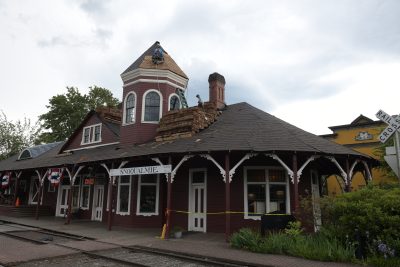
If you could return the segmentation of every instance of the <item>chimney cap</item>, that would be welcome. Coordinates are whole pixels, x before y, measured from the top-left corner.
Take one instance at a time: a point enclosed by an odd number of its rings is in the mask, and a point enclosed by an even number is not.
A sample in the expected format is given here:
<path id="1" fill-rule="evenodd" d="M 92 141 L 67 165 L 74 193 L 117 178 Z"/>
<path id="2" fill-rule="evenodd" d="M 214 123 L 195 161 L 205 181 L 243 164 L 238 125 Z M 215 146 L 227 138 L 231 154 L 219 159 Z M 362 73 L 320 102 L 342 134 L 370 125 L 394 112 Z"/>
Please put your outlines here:
<path id="1" fill-rule="evenodd" d="M 217 81 L 223 83 L 225 86 L 225 80 L 224 76 L 216 72 L 215 72 L 211 74 L 210 73 L 208 80 L 209 83 L 215 81 Z"/>

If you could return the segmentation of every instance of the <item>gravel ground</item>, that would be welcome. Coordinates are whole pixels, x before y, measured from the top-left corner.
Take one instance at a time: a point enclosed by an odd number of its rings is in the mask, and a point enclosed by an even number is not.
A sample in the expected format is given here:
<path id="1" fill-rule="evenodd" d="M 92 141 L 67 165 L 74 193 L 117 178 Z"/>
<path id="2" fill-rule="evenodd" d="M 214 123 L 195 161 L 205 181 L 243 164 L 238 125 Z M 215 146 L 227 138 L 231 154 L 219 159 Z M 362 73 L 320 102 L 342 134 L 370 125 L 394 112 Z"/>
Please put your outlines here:
<path id="1" fill-rule="evenodd" d="M 131 266 L 129 265 L 125 265 L 113 261 L 109 261 L 102 259 L 94 258 L 81 254 L 76 254 L 78 255 L 62 257 L 28 262 L 17 265 L 17 266 L 32 267 L 75 267 L 79 267 L 83 266 L 88 267 L 97 267 L 101 266 L 103 267 L 124 266 Z"/>
<path id="2" fill-rule="evenodd" d="M 144 265 L 157 267 L 159 266 L 178 267 L 182 266 L 183 267 L 193 267 L 212 266 L 216 265 L 208 265 L 202 264 L 195 262 L 190 262 L 186 260 L 161 255 L 157 255 L 152 253 L 138 252 L 127 249 L 121 248 L 117 248 L 119 249 L 115 249 L 104 251 L 98 252 L 98 254 L 109 257 L 123 260 L 135 263 L 145 264 Z"/>

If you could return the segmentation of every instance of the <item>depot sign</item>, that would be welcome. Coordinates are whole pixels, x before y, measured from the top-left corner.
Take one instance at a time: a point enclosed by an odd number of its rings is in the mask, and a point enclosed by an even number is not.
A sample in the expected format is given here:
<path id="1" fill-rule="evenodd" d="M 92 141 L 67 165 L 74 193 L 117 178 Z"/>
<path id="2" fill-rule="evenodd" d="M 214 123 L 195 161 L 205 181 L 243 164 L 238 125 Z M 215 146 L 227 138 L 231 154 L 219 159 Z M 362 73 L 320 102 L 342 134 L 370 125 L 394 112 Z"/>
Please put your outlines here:
<path id="1" fill-rule="evenodd" d="M 118 176 L 137 175 L 155 174 L 166 173 L 171 173 L 172 169 L 172 165 L 163 165 L 161 166 L 147 166 L 130 168 L 112 169 L 110 171 L 110 176 Z"/>

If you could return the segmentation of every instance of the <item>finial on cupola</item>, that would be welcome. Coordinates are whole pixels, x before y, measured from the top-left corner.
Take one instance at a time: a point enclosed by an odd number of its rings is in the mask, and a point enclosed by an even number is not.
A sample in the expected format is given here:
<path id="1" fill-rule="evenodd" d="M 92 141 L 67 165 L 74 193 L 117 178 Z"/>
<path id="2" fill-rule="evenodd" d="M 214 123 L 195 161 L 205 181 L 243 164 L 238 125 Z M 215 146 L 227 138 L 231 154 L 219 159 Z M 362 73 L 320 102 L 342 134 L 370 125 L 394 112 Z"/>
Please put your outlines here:
<path id="1" fill-rule="evenodd" d="M 152 59 L 153 63 L 157 65 L 162 63 L 164 62 L 164 58 L 163 53 L 164 52 L 161 46 L 159 41 L 156 41 L 155 46 L 156 44 L 156 46 L 153 52 Z"/>

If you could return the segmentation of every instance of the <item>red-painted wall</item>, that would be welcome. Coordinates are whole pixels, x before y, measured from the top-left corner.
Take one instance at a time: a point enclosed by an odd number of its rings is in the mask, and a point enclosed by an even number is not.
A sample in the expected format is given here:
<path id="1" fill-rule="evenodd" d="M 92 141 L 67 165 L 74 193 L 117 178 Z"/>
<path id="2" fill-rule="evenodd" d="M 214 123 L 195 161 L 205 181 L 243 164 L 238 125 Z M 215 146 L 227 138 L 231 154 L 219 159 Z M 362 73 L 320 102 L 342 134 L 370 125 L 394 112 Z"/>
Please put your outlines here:
<path id="1" fill-rule="evenodd" d="M 136 106 L 135 123 L 126 125 L 122 124 L 121 129 L 121 144 L 139 144 L 151 141 L 155 138 L 156 134 L 156 130 L 158 126 L 158 123 L 142 123 L 142 116 L 143 96 L 149 89 L 154 89 L 160 92 L 162 96 L 162 116 L 168 111 L 169 102 L 169 96 L 175 92 L 176 88 L 168 84 L 162 83 L 154 83 L 140 82 L 128 86 L 124 88 L 123 97 L 124 102 L 127 94 L 133 91 L 136 93 Z"/>

